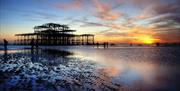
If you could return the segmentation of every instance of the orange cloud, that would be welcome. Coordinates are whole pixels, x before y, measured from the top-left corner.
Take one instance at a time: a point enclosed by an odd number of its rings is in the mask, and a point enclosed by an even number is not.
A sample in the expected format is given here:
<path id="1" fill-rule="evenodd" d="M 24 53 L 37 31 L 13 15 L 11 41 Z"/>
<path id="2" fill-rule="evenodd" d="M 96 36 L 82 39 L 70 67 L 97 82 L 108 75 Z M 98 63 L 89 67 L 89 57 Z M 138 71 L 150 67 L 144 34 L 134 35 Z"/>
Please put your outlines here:
<path id="1" fill-rule="evenodd" d="M 155 36 L 158 38 L 160 38 L 162 43 L 176 43 L 176 42 L 180 43 L 180 33 L 178 29 L 177 32 L 168 32 L 164 31 L 163 33 L 161 32 L 156 34 Z"/>
<path id="2" fill-rule="evenodd" d="M 122 3 L 122 0 L 115 0 L 116 3 L 111 3 L 111 4 L 104 2 L 100 2 L 100 0 L 90 0 L 91 7 L 92 5 L 93 7 L 93 12 L 95 13 L 95 17 L 96 17 L 102 20 L 108 20 L 106 21 L 111 20 L 116 20 L 122 16 L 123 16 L 123 13 L 115 11 L 112 10 L 116 8 Z M 69 3 L 61 3 L 55 4 L 55 7 L 61 9 L 84 9 L 85 6 L 83 4 L 83 0 L 73 0 L 73 2 Z"/>
<path id="3" fill-rule="evenodd" d="M 160 39 L 155 37 L 156 33 L 154 30 L 148 27 L 138 26 L 137 26 L 133 28 L 128 31 L 128 36 L 132 37 L 132 38 L 131 42 L 134 43 L 142 43 L 149 44 L 157 42 L 160 42 Z"/>
<path id="4" fill-rule="evenodd" d="M 151 44 L 157 42 L 162 42 L 161 39 L 162 38 L 157 37 L 157 32 L 153 30 L 153 29 L 149 27 L 139 26 L 135 26 L 131 28 L 126 28 L 126 30 L 124 31 L 120 30 L 121 28 L 118 30 L 118 27 L 120 26 L 116 25 L 114 26 L 116 27 L 111 27 L 115 30 L 117 31 L 107 31 L 96 35 L 97 38 L 96 38 L 98 42 L 109 41 L 115 43 L 140 43 Z"/>
<path id="5" fill-rule="evenodd" d="M 97 0 L 92 0 L 92 4 L 95 6 L 96 10 L 95 12 L 97 17 L 101 19 L 102 20 L 116 20 L 120 17 L 124 15 L 123 14 L 119 12 L 112 11 L 112 8 L 108 3 L 100 2 Z"/>

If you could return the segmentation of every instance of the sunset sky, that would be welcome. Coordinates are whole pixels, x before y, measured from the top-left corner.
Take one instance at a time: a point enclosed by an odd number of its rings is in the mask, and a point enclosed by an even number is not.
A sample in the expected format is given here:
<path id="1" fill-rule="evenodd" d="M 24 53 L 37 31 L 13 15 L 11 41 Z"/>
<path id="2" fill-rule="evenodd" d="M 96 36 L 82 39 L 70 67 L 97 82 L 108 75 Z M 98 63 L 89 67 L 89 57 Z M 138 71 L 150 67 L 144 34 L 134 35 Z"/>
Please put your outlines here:
<path id="1" fill-rule="evenodd" d="M 19 33 L 26 33 L 33 32 L 33 27 L 36 25 L 40 25 L 51 22 L 63 24 L 68 24 L 71 29 L 77 30 L 76 34 L 89 33 L 95 34 L 96 38 L 95 40 L 100 42 L 107 41 L 115 43 L 143 43 L 168 42 L 180 42 L 180 0 L 0 0 L 0 41 L 4 38 L 12 41 L 15 39 L 14 34 Z"/>

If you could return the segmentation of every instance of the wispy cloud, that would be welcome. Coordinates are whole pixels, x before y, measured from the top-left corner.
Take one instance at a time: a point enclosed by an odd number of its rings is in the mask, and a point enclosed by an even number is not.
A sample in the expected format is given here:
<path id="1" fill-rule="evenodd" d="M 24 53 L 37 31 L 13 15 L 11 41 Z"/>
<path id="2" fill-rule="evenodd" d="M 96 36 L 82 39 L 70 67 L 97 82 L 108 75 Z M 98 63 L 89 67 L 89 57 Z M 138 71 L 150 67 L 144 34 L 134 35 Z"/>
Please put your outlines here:
<path id="1" fill-rule="evenodd" d="M 84 7 L 88 7 L 84 4 L 85 0 L 74 0 L 72 1 L 67 3 L 63 3 L 59 2 L 60 3 L 50 4 L 54 7 L 58 9 L 64 10 L 71 9 L 76 10 L 74 9 L 78 10 L 77 9 L 79 10 L 80 9 L 84 10 L 82 9 L 91 9 L 89 8 L 93 9 L 91 13 L 91 14 L 99 19 L 104 20 L 108 20 L 106 21 L 112 20 L 116 20 L 122 16 L 123 16 L 123 13 L 118 11 L 114 11 L 114 9 L 118 8 L 122 3 L 122 0 L 116 0 L 112 1 L 117 3 L 110 4 L 105 2 L 103 2 L 100 0 L 91 0 L 87 2 L 89 3 L 91 7 L 87 8 Z"/>
<path id="2" fill-rule="evenodd" d="M 28 10 L 19 11 L 21 16 L 25 19 L 29 21 L 39 21 L 44 20 L 51 21 L 56 21 L 62 17 L 60 16 L 62 16 L 65 22 L 69 22 L 70 25 L 78 27 L 83 30 L 83 28 L 88 29 L 90 27 L 96 27 L 92 29 L 96 29 L 99 31 L 93 30 L 95 34 L 103 36 L 109 36 L 113 37 L 112 39 L 118 40 L 114 38 L 120 38 L 119 40 L 123 40 L 123 38 L 128 41 L 132 40 L 132 41 L 136 40 L 137 41 L 139 37 L 137 36 L 148 36 L 158 40 L 165 41 L 175 41 L 175 40 L 180 42 L 180 6 L 180 1 L 178 0 L 112 0 L 66 0 L 68 1 L 64 0 L 63 1 L 59 0 L 47 1 L 49 0 L 40 0 L 44 6 L 43 7 L 49 8 L 47 9 L 54 12 L 46 12 L 46 10 L 39 10 L 41 9 L 33 10 L 30 9 Z M 64 17 L 69 17 L 65 20 Z M 87 30 L 90 31 L 92 30 Z M 174 37 L 176 38 L 171 38 Z"/>
<path id="3" fill-rule="evenodd" d="M 92 0 L 92 3 L 95 8 L 95 11 L 96 15 L 95 13 L 96 17 L 97 17 L 102 20 L 116 20 L 122 16 L 123 16 L 123 13 L 122 12 L 114 11 L 112 10 L 120 6 L 121 4 L 121 2 L 113 6 L 112 7 L 109 3 L 101 2 L 98 0 Z"/>
<path id="4" fill-rule="evenodd" d="M 73 0 L 72 2 L 68 3 L 59 3 L 53 4 L 56 8 L 61 9 L 81 9 L 82 7 L 83 0 Z"/>
<path id="5" fill-rule="evenodd" d="M 36 21 L 49 20 L 57 20 L 58 16 L 56 14 L 48 13 L 41 11 L 36 11 L 24 10 L 20 10 L 22 11 L 18 11 L 24 19 L 31 21 Z"/>
<path id="6" fill-rule="evenodd" d="M 140 14 L 139 15 L 135 17 L 138 22 L 138 20 L 140 21 L 146 19 L 147 22 L 150 22 L 145 26 L 151 28 L 156 34 L 154 35 L 163 41 L 167 42 L 168 41 L 175 41 L 180 40 L 180 34 L 179 36 L 180 30 L 180 1 L 178 0 L 174 0 L 170 1 L 166 0 L 132 0 L 133 4 L 140 8 L 145 7 Z M 148 6 L 146 7 L 144 6 Z M 172 38 L 173 37 L 175 38 Z"/>

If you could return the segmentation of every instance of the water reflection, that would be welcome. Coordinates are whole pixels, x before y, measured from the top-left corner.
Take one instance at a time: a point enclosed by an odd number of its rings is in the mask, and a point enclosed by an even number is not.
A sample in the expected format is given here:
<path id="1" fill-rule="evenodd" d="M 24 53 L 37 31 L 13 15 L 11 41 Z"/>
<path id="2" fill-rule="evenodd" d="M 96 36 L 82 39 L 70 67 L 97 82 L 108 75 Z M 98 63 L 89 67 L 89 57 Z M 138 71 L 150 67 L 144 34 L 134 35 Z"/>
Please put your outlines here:
<path id="1" fill-rule="evenodd" d="M 39 62 L 47 66 L 54 66 L 59 64 L 63 64 L 65 65 L 69 62 L 68 60 L 70 59 L 66 58 L 71 55 L 73 55 L 73 53 L 68 51 L 60 50 L 48 49 L 44 49 L 38 48 L 40 49 L 31 50 L 27 50 L 23 51 L 23 54 L 29 54 L 31 51 L 31 61 L 34 62 Z M 45 61 L 46 60 L 48 61 Z"/>
<path id="2" fill-rule="evenodd" d="M 4 54 L 2 49 L 0 54 L 2 55 L 3 54 L 2 60 L 6 61 L 7 60 L 8 60 L 13 57 L 17 59 L 24 58 L 22 57 L 26 58 L 30 58 L 32 60 L 30 61 L 36 63 L 38 62 L 43 64 L 46 65 L 52 66 L 60 64 L 67 64 L 68 60 L 69 60 L 68 57 L 69 56 L 73 55 L 73 52 L 72 52 L 61 50 L 47 49 L 49 48 L 45 49 L 47 48 L 41 49 L 43 48 L 38 48 L 32 49 L 34 50 L 27 48 L 23 48 L 25 49 L 11 50 L 4 51 Z"/>
<path id="3" fill-rule="evenodd" d="M 119 83 L 128 89 L 130 88 L 139 90 L 140 88 L 142 91 L 163 90 L 169 90 L 178 91 L 179 88 L 178 85 L 180 83 L 180 79 L 178 78 L 177 78 L 180 74 L 177 69 L 179 69 L 180 67 L 180 56 L 180 51 L 176 51 L 180 49 L 179 47 L 133 47 L 127 48 L 129 47 L 118 48 L 111 48 L 104 50 L 99 49 L 84 51 L 87 49 L 79 50 L 75 50 L 79 56 L 85 59 L 91 59 L 95 62 L 101 65 L 102 66 L 97 67 L 98 70 L 104 74 L 105 74 L 115 79 L 114 81 Z"/>
<path id="4" fill-rule="evenodd" d="M 42 69 L 36 70 L 36 75 L 38 74 L 39 70 L 43 69 L 42 74 L 43 72 L 50 73 L 44 77 L 46 77 L 51 74 L 51 79 L 56 79 L 63 78 L 60 82 L 56 80 L 54 81 L 61 85 L 65 83 L 64 87 L 69 90 L 75 89 L 80 91 L 83 90 L 95 90 L 100 91 L 119 90 L 132 91 L 136 90 L 143 91 L 179 91 L 180 77 L 179 79 L 180 73 L 178 70 L 180 67 L 180 51 L 176 51 L 180 49 L 180 48 L 172 47 L 162 47 L 164 48 L 158 47 L 133 47 L 111 48 L 106 49 L 100 48 L 85 48 L 79 47 L 81 48 L 74 47 L 70 48 L 58 47 L 50 48 L 44 47 L 46 48 L 42 48 L 36 49 L 32 51 L 28 49 L 19 50 L 15 53 L 6 52 L 8 53 L 3 55 L 5 60 L 8 60 L 10 54 L 14 54 L 16 61 L 24 59 L 30 64 L 35 63 L 41 63 L 42 67 L 37 66 Z M 45 70 L 49 67 L 49 70 Z M 40 77 L 42 80 L 41 74 Z"/>
<path id="5" fill-rule="evenodd" d="M 7 54 L 7 50 L 4 50 L 3 60 L 8 60 Z"/>

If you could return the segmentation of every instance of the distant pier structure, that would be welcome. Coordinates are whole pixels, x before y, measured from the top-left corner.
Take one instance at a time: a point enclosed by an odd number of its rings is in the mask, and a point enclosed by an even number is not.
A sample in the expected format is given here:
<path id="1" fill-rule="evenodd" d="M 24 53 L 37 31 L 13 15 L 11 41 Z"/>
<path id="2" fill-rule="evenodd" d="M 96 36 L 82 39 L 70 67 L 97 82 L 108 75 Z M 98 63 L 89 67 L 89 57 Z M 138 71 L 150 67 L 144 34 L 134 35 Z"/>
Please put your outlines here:
<path id="1" fill-rule="evenodd" d="M 67 25 L 63 25 L 55 23 L 48 23 L 44 24 L 40 26 L 35 26 L 34 29 L 34 33 L 27 33 L 19 34 L 15 34 L 16 37 L 17 35 L 17 40 L 15 40 L 15 44 L 20 45 L 30 45 L 31 41 L 34 40 L 36 44 L 41 45 L 94 45 L 94 35 L 92 34 L 82 34 L 80 35 L 72 34 L 77 31 L 75 30 L 71 30 Z"/>

